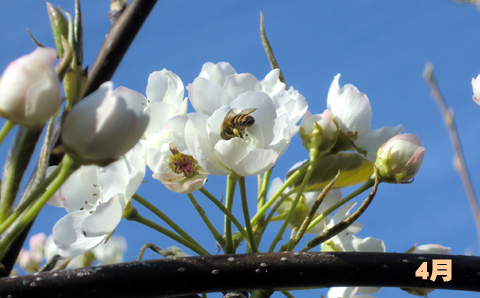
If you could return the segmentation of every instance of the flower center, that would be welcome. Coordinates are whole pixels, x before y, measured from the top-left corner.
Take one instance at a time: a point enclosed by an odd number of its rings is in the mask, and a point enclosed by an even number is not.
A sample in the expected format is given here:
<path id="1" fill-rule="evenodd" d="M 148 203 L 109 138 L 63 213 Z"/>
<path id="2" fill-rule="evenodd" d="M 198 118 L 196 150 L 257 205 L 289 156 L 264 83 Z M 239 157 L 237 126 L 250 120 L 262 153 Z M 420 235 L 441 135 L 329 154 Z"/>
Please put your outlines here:
<path id="1" fill-rule="evenodd" d="M 196 162 L 196 160 L 191 157 L 191 156 L 180 153 L 176 148 L 170 148 L 170 150 L 172 154 L 170 157 L 169 162 L 169 166 L 171 170 L 175 173 L 179 174 L 183 174 L 185 177 L 189 177 L 193 175 L 195 170 Z"/>

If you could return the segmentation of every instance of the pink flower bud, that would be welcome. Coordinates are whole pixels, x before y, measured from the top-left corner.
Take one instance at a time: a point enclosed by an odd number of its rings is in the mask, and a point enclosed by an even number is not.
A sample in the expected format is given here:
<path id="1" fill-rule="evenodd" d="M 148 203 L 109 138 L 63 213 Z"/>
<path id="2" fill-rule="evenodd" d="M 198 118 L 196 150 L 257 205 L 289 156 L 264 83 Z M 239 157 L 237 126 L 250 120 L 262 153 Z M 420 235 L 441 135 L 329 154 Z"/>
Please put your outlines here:
<path id="1" fill-rule="evenodd" d="M 8 65 L 1 78 L 0 83 L 0 115 L 14 122 L 26 127 L 33 128 L 41 127 L 58 109 L 61 104 L 61 99 L 60 84 L 57 76 L 53 68 L 53 65 L 56 59 L 56 51 L 50 48 L 38 48 L 30 54 L 19 58 Z"/>
<path id="2" fill-rule="evenodd" d="M 145 97 L 137 92 L 121 86 L 114 91 L 112 82 L 105 82 L 94 92 L 75 105 L 65 118 L 62 131 L 62 140 L 67 152 L 83 164 L 93 164 L 104 166 L 114 161 L 129 151 L 139 141 L 147 126 L 150 117 L 144 114 Z"/>
<path id="3" fill-rule="evenodd" d="M 395 183 L 408 183 L 417 173 L 423 161 L 425 150 L 420 140 L 415 134 L 400 134 L 392 138 L 383 145 L 380 148 L 377 153 L 377 159 L 375 163 L 379 171 L 382 180 L 386 182 Z"/>

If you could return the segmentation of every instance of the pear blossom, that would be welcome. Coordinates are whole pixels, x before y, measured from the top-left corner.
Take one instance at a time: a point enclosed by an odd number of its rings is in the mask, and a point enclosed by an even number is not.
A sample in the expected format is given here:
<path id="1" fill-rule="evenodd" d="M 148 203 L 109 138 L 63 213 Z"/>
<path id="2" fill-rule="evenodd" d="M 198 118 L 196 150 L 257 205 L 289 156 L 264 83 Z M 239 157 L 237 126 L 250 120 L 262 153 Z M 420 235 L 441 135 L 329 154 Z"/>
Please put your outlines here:
<path id="1" fill-rule="evenodd" d="M 188 119 L 185 129 L 186 144 L 190 153 L 207 172 L 216 175 L 227 175 L 233 173 L 243 176 L 257 175 L 273 167 L 279 157 L 287 149 L 291 138 L 298 130 L 296 123 L 300 120 L 307 108 L 304 97 L 293 89 L 285 90 L 285 85 L 278 80 L 279 70 L 272 70 L 263 81 L 258 81 L 252 74 L 246 73 L 238 74 L 232 66 L 224 61 L 217 64 L 205 63 L 198 77 L 188 86 L 189 98 L 196 112 L 188 114 Z M 227 115 L 247 114 L 254 119 L 248 126 L 243 126 L 237 129 L 238 124 L 232 125 L 237 131 L 233 137 L 222 137 L 222 132 L 232 124 Z"/>
<path id="2" fill-rule="evenodd" d="M 114 236 L 109 238 L 107 242 L 95 247 L 92 251 L 98 261 L 99 265 L 105 265 L 119 263 L 123 262 L 123 256 L 125 252 L 127 247 L 127 243 L 124 237 L 118 236 Z"/>
<path id="3" fill-rule="evenodd" d="M 416 175 L 423 161 L 425 149 L 417 135 L 406 133 L 404 134 L 400 134 L 392 138 L 379 148 L 377 155 L 376 165 L 383 181 L 395 183 L 407 183 Z"/>
<path id="4" fill-rule="evenodd" d="M 59 254 L 64 257 L 78 255 L 91 249 L 103 242 L 112 233 L 119 222 L 129 201 L 140 185 L 145 173 L 145 163 L 142 148 L 137 145 L 122 158 L 102 168 L 95 165 L 83 166 L 71 175 L 52 198 L 50 203 L 55 206 L 61 206 L 65 208 L 68 214 L 59 220 L 52 229 L 55 243 L 59 249 Z"/>
<path id="5" fill-rule="evenodd" d="M 59 108 L 61 104 L 61 99 L 60 82 L 54 70 L 53 66 L 56 59 L 56 50 L 49 48 L 38 48 L 28 55 L 19 58 L 8 65 L 1 78 L 0 83 L 0 115 L 16 123 L 29 128 L 40 128 Z"/>
<path id="6" fill-rule="evenodd" d="M 321 152 L 330 152 L 335 145 L 339 134 L 339 130 L 336 124 L 335 124 L 333 116 L 330 110 L 326 109 L 322 114 L 317 114 L 313 115 L 308 110 L 305 114 L 302 120 L 300 128 L 300 136 L 301 136 L 303 145 L 309 150 L 315 149 Z"/>
<path id="7" fill-rule="evenodd" d="M 399 133 L 403 128 L 402 124 L 395 127 L 383 127 L 379 129 L 370 130 L 372 115 L 371 106 L 367 95 L 361 92 L 353 85 L 347 84 L 342 87 L 339 86 L 339 82 L 340 74 L 336 74 L 329 90 L 327 100 L 327 106 L 335 118 L 337 124 L 342 132 L 352 141 L 357 151 L 364 154 L 368 160 L 374 162 L 376 158 L 376 153 L 379 147 L 389 139 Z"/>
<path id="8" fill-rule="evenodd" d="M 124 87 L 119 87 L 113 91 L 113 82 L 105 82 L 94 92 L 86 97 L 72 108 L 67 115 L 64 122 L 61 135 L 65 150 L 83 164 L 93 164 L 104 166 L 118 159 L 136 145 L 146 129 L 149 119 L 148 115 L 144 114 L 146 100 L 144 96 L 137 92 Z"/>
<path id="9" fill-rule="evenodd" d="M 162 182 L 168 189 L 178 193 L 190 193 L 201 188 L 207 180 L 208 174 L 189 153 L 184 136 L 187 119 L 185 115 L 181 115 L 170 118 L 165 124 L 161 132 L 146 139 L 143 143 L 146 149 L 146 162 L 153 173 L 152 177 Z"/>
<path id="10" fill-rule="evenodd" d="M 480 105 L 480 75 L 478 75 L 476 79 L 474 78 L 472 78 L 472 86 L 474 95 L 473 96 L 473 100 L 476 104 Z"/>
<path id="11" fill-rule="evenodd" d="M 304 192 L 300 201 L 296 208 L 294 215 L 289 223 L 290 229 L 299 228 L 310 211 L 321 192 L 322 191 L 316 191 L 314 192 Z M 324 212 L 340 200 L 342 196 L 340 189 L 331 189 L 327 194 L 320 205 L 315 214 L 316 217 Z M 278 209 L 280 215 L 288 213 L 290 211 L 292 203 L 296 196 L 296 193 L 293 193 L 284 201 Z M 281 179 L 277 177 L 271 181 L 269 189 L 267 193 L 267 198 L 271 198 L 280 188 L 283 183 Z M 326 218 L 318 223 L 306 233 L 313 234 L 320 234 L 324 230 Z M 289 187 L 283 192 L 285 193 L 289 193 Z"/>
<path id="12" fill-rule="evenodd" d="M 47 237 L 45 233 L 39 233 L 32 236 L 29 241 L 29 250 L 21 249 L 18 259 L 18 263 L 22 269 L 28 272 L 35 272 L 39 269 L 43 259 L 45 244 Z"/>
<path id="13" fill-rule="evenodd" d="M 322 251 L 346 251 L 369 252 L 386 252 L 385 245 L 383 241 L 372 237 L 360 238 L 354 235 L 360 231 L 363 226 L 359 223 L 354 223 L 344 230 L 329 240 L 322 244 Z M 378 287 L 332 287 L 326 296 L 330 298 L 345 297 L 372 297 L 363 295 L 353 296 L 357 293 L 368 294 L 379 292 L 380 288 Z M 345 219 L 350 215 L 349 211 L 355 204 L 353 201 L 352 203 L 348 203 L 342 206 L 333 217 L 331 217 L 327 225 L 327 228 L 331 228 Z"/>
<path id="14" fill-rule="evenodd" d="M 416 246 L 410 251 L 411 253 L 428 254 L 450 254 L 450 252 L 451 248 L 447 247 L 437 244 L 426 244 L 424 245 Z"/>
<path id="15" fill-rule="evenodd" d="M 206 181 L 208 174 L 189 153 L 188 149 L 185 142 L 185 127 L 187 119 L 185 115 L 187 110 L 187 99 L 183 97 L 184 93 L 184 85 L 178 76 L 172 72 L 164 69 L 150 74 L 147 86 L 147 92 L 148 102 L 145 111 L 152 119 L 147 127 L 145 134 L 145 139 L 141 142 L 145 149 L 146 155 L 146 163 L 153 173 L 152 177 L 160 181 L 169 189 L 175 192 L 184 193 L 190 193 L 202 187 Z"/>
<path id="16" fill-rule="evenodd" d="M 450 249 L 452 248 L 441 246 L 443 245 L 435 244 L 424 244 L 426 245 L 421 245 L 419 246 L 415 245 L 411 249 L 407 251 L 407 253 L 426 254 L 450 254 Z M 432 288 L 400 288 L 403 290 L 413 295 L 424 297 L 425 297 L 435 289 Z"/>

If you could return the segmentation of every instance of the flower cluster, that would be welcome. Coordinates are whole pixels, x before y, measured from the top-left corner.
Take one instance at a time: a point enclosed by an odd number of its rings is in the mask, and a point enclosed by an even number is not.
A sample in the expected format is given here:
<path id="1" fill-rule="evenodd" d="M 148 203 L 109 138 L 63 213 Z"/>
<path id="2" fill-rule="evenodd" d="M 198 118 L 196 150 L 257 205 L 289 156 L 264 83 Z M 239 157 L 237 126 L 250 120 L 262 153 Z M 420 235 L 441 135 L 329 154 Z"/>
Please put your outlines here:
<path id="1" fill-rule="evenodd" d="M 376 154 L 379 147 L 388 140 L 399 133 L 403 128 L 402 124 L 395 127 L 384 127 L 372 130 L 370 128 L 372 116 L 371 106 L 367 95 L 359 91 L 354 85 L 348 84 L 342 87 L 339 86 L 339 82 L 340 74 L 336 74 L 329 90 L 327 100 L 327 109 L 321 114 L 315 114 L 307 113 L 302 121 L 300 133 L 303 143 L 307 149 L 315 148 L 321 152 L 334 152 L 349 150 L 356 150 L 373 163 L 376 159 Z"/>
<path id="2" fill-rule="evenodd" d="M 210 173 L 216 175 L 227 175 L 233 173 L 242 176 L 248 176 L 260 174 L 273 167 L 281 154 L 287 149 L 291 138 L 298 130 L 296 124 L 301 118 L 308 107 L 304 97 L 292 88 L 286 90 L 286 85 L 279 80 L 279 70 L 272 70 L 262 81 L 258 81 L 253 75 L 246 73 L 237 73 L 229 63 L 221 62 L 217 64 L 205 63 L 198 77 L 187 87 L 190 100 L 196 112 L 188 114 L 186 143 L 189 150 L 202 167 Z"/>

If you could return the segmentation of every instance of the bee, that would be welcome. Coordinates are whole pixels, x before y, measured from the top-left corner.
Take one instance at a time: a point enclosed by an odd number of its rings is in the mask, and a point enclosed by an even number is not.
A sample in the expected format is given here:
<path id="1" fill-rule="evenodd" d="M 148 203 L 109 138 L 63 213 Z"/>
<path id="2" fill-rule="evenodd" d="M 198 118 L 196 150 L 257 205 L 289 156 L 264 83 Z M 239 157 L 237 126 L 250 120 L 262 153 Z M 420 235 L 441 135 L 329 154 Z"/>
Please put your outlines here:
<path id="1" fill-rule="evenodd" d="M 256 108 L 251 108 L 242 110 L 237 113 L 237 109 L 233 108 L 227 114 L 224 119 L 222 126 L 221 137 L 226 140 L 228 140 L 232 138 L 237 137 L 244 138 L 244 132 L 245 128 L 251 127 L 255 123 L 255 119 L 250 114 L 256 110 Z"/>

